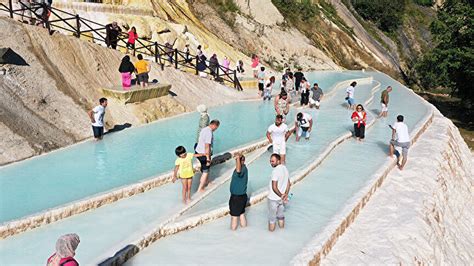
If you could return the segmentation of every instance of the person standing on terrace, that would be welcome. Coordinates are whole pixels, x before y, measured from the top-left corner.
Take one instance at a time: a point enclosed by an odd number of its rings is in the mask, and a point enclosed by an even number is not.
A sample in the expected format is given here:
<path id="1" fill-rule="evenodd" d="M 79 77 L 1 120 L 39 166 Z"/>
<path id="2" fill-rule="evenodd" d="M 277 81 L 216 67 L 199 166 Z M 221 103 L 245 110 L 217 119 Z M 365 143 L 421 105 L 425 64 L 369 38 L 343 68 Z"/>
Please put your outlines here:
<path id="1" fill-rule="evenodd" d="M 301 81 L 299 86 L 300 88 L 301 97 L 300 98 L 300 105 L 302 106 L 307 105 L 309 104 L 310 88 L 310 84 L 306 79 L 304 76 Z"/>
<path id="2" fill-rule="evenodd" d="M 210 74 L 215 78 L 213 79 L 217 81 L 219 77 L 218 76 L 217 71 L 218 73 L 219 64 L 218 59 L 216 54 L 213 54 L 209 60 L 209 64 Z"/>
<path id="3" fill-rule="evenodd" d="M 394 125 L 389 127 L 392 129 L 392 138 L 390 142 L 390 146 L 389 157 L 393 157 L 396 146 L 402 148 L 402 162 L 397 164 L 397 165 L 401 171 L 404 167 L 407 161 L 408 151 L 411 142 L 407 126 L 404 122 L 404 118 L 401 114 L 397 116 L 397 121 Z"/>
<path id="4" fill-rule="evenodd" d="M 244 64 L 242 60 L 239 60 L 236 68 L 238 78 L 241 79 L 242 79 L 243 76 L 245 72 L 244 68 Z"/>
<path id="5" fill-rule="evenodd" d="M 362 105 L 358 104 L 355 111 L 352 114 L 351 118 L 354 123 L 354 134 L 357 140 L 360 141 L 365 138 L 365 128 L 367 119 L 367 115 Z"/>
<path id="6" fill-rule="evenodd" d="M 198 143 L 195 150 L 195 154 L 205 154 L 202 156 L 197 157 L 201 165 L 201 171 L 202 173 L 198 190 L 199 192 L 203 192 L 206 185 L 207 185 L 209 172 L 210 171 L 212 151 L 213 139 L 213 132 L 218 128 L 220 124 L 219 120 L 212 120 L 209 125 L 201 130 L 199 137 Z"/>
<path id="7" fill-rule="evenodd" d="M 392 90 L 392 88 L 393 87 L 389 86 L 383 91 L 382 90 L 381 99 L 381 112 L 379 116 L 380 117 L 387 117 L 388 112 L 389 94 Z"/>
<path id="8" fill-rule="evenodd" d="M 270 163 L 273 168 L 272 174 L 269 186 L 269 192 L 267 197 L 268 201 L 268 229 L 271 233 L 275 230 L 277 221 L 280 228 L 283 229 L 285 225 L 285 217 L 284 215 L 285 205 L 288 201 L 288 197 L 291 185 L 289 177 L 289 172 L 285 165 L 282 164 L 280 155 L 276 154 L 272 154 L 270 159 Z"/>
<path id="9" fill-rule="evenodd" d="M 262 66 L 260 69 L 260 70 L 257 75 L 258 83 L 258 93 L 259 97 L 262 97 L 264 92 L 265 78 L 265 67 Z"/>
<path id="10" fill-rule="evenodd" d="M 131 54 L 135 55 L 135 43 L 138 38 L 138 33 L 137 35 L 136 29 L 135 27 L 131 27 L 130 31 L 128 33 L 128 39 L 126 47 L 126 53 L 128 53 L 128 50 L 131 49 L 133 50 L 133 53 Z"/>
<path id="11" fill-rule="evenodd" d="M 256 78 L 257 78 L 258 70 L 258 66 L 260 65 L 259 58 L 256 54 L 252 54 L 251 61 L 252 59 L 251 63 L 251 67 L 253 70 L 253 77 Z"/>
<path id="12" fill-rule="evenodd" d="M 231 195 L 229 201 L 229 206 L 231 218 L 231 230 L 236 230 L 240 222 L 240 227 L 246 227 L 247 223 L 245 215 L 245 208 L 247 204 L 248 198 L 247 194 L 248 174 L 248 170 L 245 164 L 245 156 L 239 153 L 235 155 L 236 167 L 232 175 L 230 187 L 230 191 Z"/>
<path id="13" fill-rule="evenodd" d="M 200 114 L 199 126 L 198 127 L 196 143 L 194 148 L 196 148 L 198 141 L 199 143 L 199 138 L 201 130 L 206 127 L 209 126 L 210 120 L 209 114 L 208 114 L 206 105 L 205 105 L 202 104 L 197 106 L 197 110 Z"/>
<path id="14" fill-rule="evenodd" d="M 297 93 L 299 90 L 300 86 L 302 79 L 303 81 L 304 75 L 302 72 L 302 68 L 300 67 L 296 70 L 298 71 L 294 73 L 295 82 L 295 86 Z"/>
<path id="15" fill-rule="evenodd" d="M 122 31 L 120 27 L 118 26 L 117 22 L 113 21 L 112 23 L 108 24 L 105 26 L 106 30 L 106 42 L 107 48 L 110 47 L 113 49 L 116 49 L 118 41 L 118 37 L 119 37 Z"/>
<path id="16" fill-rule="evenodd" d="M 357 82 L 353 81 L 350 85 L 346 90 L 346 98 L 345 98 L 348 104 L 348 109 L 353 109 L 355 104 L 354 94 L 355 92 L 355 88 L 357 84 Z"/>
<path id="17" fill-rule="evenodd" d="M 231 63 L 227 56 L 225 56 L 223 60 L 222 65 L 224 72 L 225 73 L 227 74 L 230 69 L 230 63 Z"/>
<path id="18" fill-rule="evenodd" d="M 286 142 L 291 134 L 291 131 L 289 131 L 288 127 L 283 121 L 283 115 L 277 115 L 274 124 L 270 125 L 267 131 L 266 136 L 269 141 L 273 146 L 273 153 L 277 154 L 282 157 L 278 160 L 280 160 L 282 164 L 285 164 L 286 149 Z"/>
<path id="19" fill-rule="evenodd" d="M 273 76 L 271 76 L 267 81 L 265 84 L 264 90 L 264 94 L 263 98 L 264 102 L 267 98 L 270 101 L 272 97 L 272 90 L 275 83 L 275 77 Z"/>
<path id="20" fill-rule="evenodd" d="M 290 105 L 288 96 L 285 90 L 283 88 L 281 92 L 281 93 L 275 97 L 274 106 L 275 110 L 277 115 L 281 115 L 283 118 L 284 121 L 286 117 L 286 116 L 289 112 Z"/>
<path id="21" fill-rule="evenodd" d="M 319 87 L 317 83 L 314 83 L 313 87 L 311 88 L 311 92 L 312 94 L 310 100 L 309 98 L 310 107 L 312 108 L 313 106 L 317 109 L 321 108 L 320 107 L 320 103 L 322 99 L 324 94 L 321 88 Z"/>
<path id="22" fill-rule="evenodd" d="M 184 204 L 191 202 L 191 193 L 192 179 L 194 175 L 193 158 L 196 157 L 202 156 L 202 154 L 187 153 L 185 148 L 182 146 L 178 146 L 175 150 L 176 157 L 178 157 L 175 162 L 175 168 L 174 168 L 172 181 L 173 183 L 178 179 L 178 175 L 182 182 L 182 200 Z"/>
<path id="23" fill-rule="evenodd" d="M 104 132 L 104 122 L 105 110 L 107 106 L 107 99 L 105 98 L 100 98 L 99 101 L 99 105 L 95 107 L 87 113 L 92 123 L 92 127 L 95 140 L 100 140 L 103 138 Z"/>

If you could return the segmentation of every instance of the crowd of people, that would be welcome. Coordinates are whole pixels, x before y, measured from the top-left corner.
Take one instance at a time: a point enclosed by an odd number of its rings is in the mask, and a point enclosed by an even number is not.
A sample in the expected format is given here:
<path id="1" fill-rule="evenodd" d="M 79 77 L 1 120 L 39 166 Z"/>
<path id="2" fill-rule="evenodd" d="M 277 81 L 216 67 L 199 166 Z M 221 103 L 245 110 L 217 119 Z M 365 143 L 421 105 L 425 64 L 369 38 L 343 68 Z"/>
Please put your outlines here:
<path id="1" fill-rule="evenodd" d="M 280 228 L 284 228 L 284 210 L 290 196 L 290 184 L 289 173 L 286 167 L 287 141 L 294 134 L 297 141 L 309 139 L 314 126 L 313 116 L 302 109 L 298 111 L 294 119 L 294 125 L 290 128 L 287 124 L 290 107 L 299 102 L 293 99 L 300 95 L 299 103 L 302 108 L 320 108 L 324 93 L 316 82 L 311 88 L 308 81 L 300 69 L 294 74 L 287 68 L 281 78 L 280 89 L 274 100 L 275 122 L 268 127 L 266 136 L 272 147 L 272 154 L 270 158 L 270 164 L 273 169 L 269 182 L 268 205 L 268 230 L 274 231 L 277 223 Z M 194 157 L 199 162 L 201 175 L 199 182 L 198 192 L 203 192 L 208 184 L 208 179 L 212 164 L 214 133 L 220 126 L 220 121 L 216 119 L 210 119 L 206 106 L 200 105 L 197 109 L 200 114 L 199 125 L 193 152 L 188 152 L 182 144 L 175 149 L 176 158 L 172 181 L 181 179 L 182 187 L 182 201 L 186 204 L 191 201 L 191 194 L 192 180 L 195 175 L 193 164 Z M 249 199 L 247 194 L 248 172 L 243 154 L 235 154 L 236 165 L 231 180 L 229 206 L 231 217 L 231 229 L 235 230 L 240 226 L 244 228 L 247 224 L 245 216 L 245 208 Z M 358 83 L 354 81 L 346 88 L 346 101 L 349 109 L 353 111 L 350 118 L 354 124 L 354 137 L 359 141 L 364 140 L 367 121 L 367 113 L 362 104 L 357 104 L 354 97 Z M 410 140 L 407 126 L 403 123 L 404 117 L 400 115 L 392 128 L 392 138 L 389 144 L 389 155 L 394 156 L 397 147 L 402 150 L 401 155 L 402 159 L 397 165 L 401 171 L 406 165 Z M 258 82 L 258 94 L 264 101 L 272 99 L 272 91 L 276 81 L 275 75 L 266 78 L 265 67 L 256 65 L 255 77 Z M 89 112 L 95 138 L 101 140 L 103 133 L 105 108 L 107 107 L 107 99 L 101 98 L 98 105 Z M 381 111 L 378 117 L 387 117 L 389 98 L 392 87 L 388 86 L 381 94 Z M 129 74 L 140 69 L 149 71 L 149 66 L 132 65 L 126 55 L 120 68 Z M 204 53 L 198 51 L 198 56 Z M 138 55 L 139 61 L 143 59 Z"/>

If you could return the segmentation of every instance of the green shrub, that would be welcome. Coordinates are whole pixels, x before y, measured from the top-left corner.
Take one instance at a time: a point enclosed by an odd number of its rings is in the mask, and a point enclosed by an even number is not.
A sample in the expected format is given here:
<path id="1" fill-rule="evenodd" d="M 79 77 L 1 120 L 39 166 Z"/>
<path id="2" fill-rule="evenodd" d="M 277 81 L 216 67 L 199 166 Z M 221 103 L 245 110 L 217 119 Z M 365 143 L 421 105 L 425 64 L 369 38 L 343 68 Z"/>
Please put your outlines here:
<path id="1" fill-rule="evenodd" d="M 402 23 L 403 17 L 405 10 L 406 4 L 406 0 L 351 0 L 351 2 L 358 14 L 365 19 L 371 21 L 377 25 L 377 27 L 386 32 L 392 32 L 396 30 Z"/>
<path id="2" fill-rule="evenodd" d="M 422 6 L 432 6 L 433 4 L 433 0 L 414 0 L 415 3 Z"/>

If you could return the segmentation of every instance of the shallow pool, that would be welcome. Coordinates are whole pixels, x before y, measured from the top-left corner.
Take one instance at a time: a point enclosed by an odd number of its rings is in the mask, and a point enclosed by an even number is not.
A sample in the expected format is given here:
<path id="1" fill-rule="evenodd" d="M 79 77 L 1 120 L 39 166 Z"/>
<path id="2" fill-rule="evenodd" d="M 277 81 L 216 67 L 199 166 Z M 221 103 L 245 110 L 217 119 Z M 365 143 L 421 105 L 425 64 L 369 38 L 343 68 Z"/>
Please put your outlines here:
<path id="1" fill-rule="evenodd" d="M 174 148 L 179 145 L 184 145 L 190 152 L 195 142 L 198 120 L 198 113 L 191 113 L 108 135 L 100 142 L 89 141 L 67 148 L 0 168 L 0 223 L 16 219 L 122 186 L 134 183 L 170 170 L 175 159 Z M 221 127 L 215 132 L 215 154 L 264 138 L 264 131 L 274 119 L 274 112 L 271 104 L 262 105 L 258 100 L 251 102 L 242 102 L 210 108 L 210 117 L 221 120 Z M 308 77 L 310 81 L 317 81 L 328 86 L 336 82 L 362 75 L 351 72 L 319 72 Z"/>

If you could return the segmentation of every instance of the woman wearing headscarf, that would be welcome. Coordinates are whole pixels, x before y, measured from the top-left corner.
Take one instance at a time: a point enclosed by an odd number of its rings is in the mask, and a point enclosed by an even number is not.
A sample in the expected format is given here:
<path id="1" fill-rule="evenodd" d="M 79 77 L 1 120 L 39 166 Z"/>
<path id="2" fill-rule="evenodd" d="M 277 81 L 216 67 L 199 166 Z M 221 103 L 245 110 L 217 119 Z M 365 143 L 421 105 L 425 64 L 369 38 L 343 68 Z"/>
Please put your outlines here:
<path id="1" fill-rule="evenodd" d="M 209 67 L 211 74 L 214 78 L 216 80 L 218 79 L 217 72 L 219 65 L 219 64 L 216 53 L 215 55 L 214 53 L 209 60 Z"/>
<path id="2" fill-rule="evenodd" d="M 124 56 L 119 67 L 119 72 L 121 73 L 122 81 L 122 85 L 124 89 L 124 90 L 128 90 L 131 86 L 131 79 L 132 75 L 135 70 L 135 68 L 128 55 Z"/>
<path id="3" fill-rule="evenodd" d="M 80 241 L 78 234 L 67 234 L 62 236 L 57 240 L 56 245 L 56 251 L 47 261 L 47 266 L 79 266 L 79 264 L 74 258 L 77 247 Z"/>
<path id="4" fill-rule="evenodd" d="M 199 140 L 199 136 L 202 129 L 208 126 L 209 126 L 210 120 L 209 114 L 208 114 L 206 105 L 205 105 L 202 104 L 197 106 L 197 110 L 200 114 L 199 126 L 197 132 L 197 134 L 196 145 Z"/>

